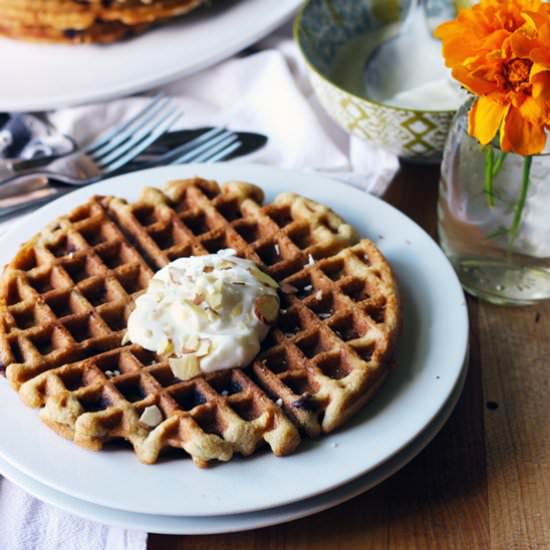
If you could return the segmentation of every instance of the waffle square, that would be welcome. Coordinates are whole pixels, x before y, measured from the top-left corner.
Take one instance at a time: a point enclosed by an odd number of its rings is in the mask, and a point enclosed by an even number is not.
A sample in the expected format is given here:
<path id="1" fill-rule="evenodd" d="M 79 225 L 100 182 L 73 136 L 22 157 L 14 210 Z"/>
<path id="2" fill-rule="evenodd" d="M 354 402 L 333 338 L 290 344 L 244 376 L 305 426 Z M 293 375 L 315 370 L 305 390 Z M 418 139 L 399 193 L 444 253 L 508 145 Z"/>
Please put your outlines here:
<path id="1" fill-rule="evenodd" d="M 301 432 L 314 437 L 339 427 L 370 398 L 390 370 L 392 353 L 399 324 L 398 290 L 389 265 L 370 241 L 358 241 L 354 230 L 327 207 L 293 193 L 280 194 L 273 203 L 262 207 L 264 196 L 259 186 L 241 182 L 227 182 L 222 189 L 215 182 L 195 178 L 168 183 L 164 191 L 147 187 L 135 204 L 115 197 L 96 197 L 51 224 L 22 247 L 0 278 L 0 358 L 8 379 L 27 405 L 40 408 L 41 419 L 61 435 L 87 448 L 99 450 L 107 440 L 121 437 L 129 441 L 141 461 L 153 464 L 165 448 L 183 448 L 200 467 L 212 460 L 228 461 L 235 452 L 247 456 L 266 442 L 277 456 L 291 453 L 299 445 Z M 127 319 L 135 300 L 158 269 L 179 257 L 212 253 L 231 247 L 280 282 L 282 306 L 279 321 L 263 344 L 261 353 L 249 368 L 220 371 L 184 381 L 175 378 L 166 360 L 136 345 L 123 343 Z M 161 422 L 152 428 L 141 421 L 143 411 L 154 405 L 161 413 Z"/>

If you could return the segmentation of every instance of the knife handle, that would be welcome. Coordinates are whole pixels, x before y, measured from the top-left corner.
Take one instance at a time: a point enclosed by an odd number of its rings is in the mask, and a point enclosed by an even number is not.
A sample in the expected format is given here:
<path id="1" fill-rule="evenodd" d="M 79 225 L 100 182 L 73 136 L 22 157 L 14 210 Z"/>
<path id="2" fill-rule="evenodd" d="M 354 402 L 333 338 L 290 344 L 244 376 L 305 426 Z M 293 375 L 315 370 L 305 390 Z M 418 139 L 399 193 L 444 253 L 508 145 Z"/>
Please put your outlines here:
<path id="1" fill-rule="evenodd" d="M 37 208 L 66 194 L 75 189 L 67 188 L 57 188 L 48 186 L 40 187 L 38 183 L 36 188 L 24 194 L 14 195 L 10 197 L 0 198 L 0 220 L 12 217 L 12 216 L 19 215 L 30 209 Z"/>
<path id="2" fill-rule="evenodd" d="M 6 199 L 11 199 L 21 194 L 26 195 L 30 193 L 46 189 L 49 185 L 47 176 L 37 175 L 27 175 L 16 175 L 12 177 L 0 184 L 0 202 Z"/>

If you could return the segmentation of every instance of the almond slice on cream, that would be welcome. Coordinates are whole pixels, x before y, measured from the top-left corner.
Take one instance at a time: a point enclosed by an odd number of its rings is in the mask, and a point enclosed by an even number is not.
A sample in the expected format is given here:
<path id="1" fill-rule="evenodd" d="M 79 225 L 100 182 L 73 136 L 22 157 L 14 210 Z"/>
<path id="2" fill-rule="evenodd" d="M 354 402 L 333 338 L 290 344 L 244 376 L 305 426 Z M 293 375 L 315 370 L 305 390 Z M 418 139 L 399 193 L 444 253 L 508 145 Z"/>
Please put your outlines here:
<path id="1" fill-rule="evenodd" d="M 169 359 L 169 365 L 174 376 L 183 381 L 187 380 L 196 376 L 201 373 L 199 361 L 195 354 L 189 354 L 181 357 Z"/>
<path id="2" fill-rule="evenodd" d="M 257 318 L 265 324 L 269 324 L 273 323 L 276 319 L 278 315 L 279 311 L 279 303 L 278 299 L 274 296 L 270 295 L 263 295 L 256 298 L 255 303 L 255 313 Z"/>
<path id="3" fill-rule="evenodd" d="M 162 343 L 160 348 L 157 352 L 161 355 L 169 355 L 173 353 L 174 349 L 173 343 L 170 339 L 166 338 Z"/>
<path id="4" fill-rule="evenodd" d="M 251 274 L 255 277 L 257 281 L 273 288 L 278 288 L 278 283 L 271 277 L 267 274 L 260 270 L 254 267 L 249 269 Z"/>
<path id="5" fill-rule="evenodd" d="M 196 335 L 192 335 L 188 336 L 185 342 L 184 349 L 184 353 L 191 353 L 196 351 L 199 347 L 199 337 Z"/>
<path id="6" fill-rule="evenodd" d="M 217 311 L 221 308 L 223 300 L 223 296 L 220 290 L 219 292 L 215 292 L 210 295 L 207 297 L 207 301 L 209 305 L 213 310 Z"/>
<path id="7" fill-rule="evenodd" d="M 211 347 L 211 341 L 208 339 L 201 339 L 198 347 L 196 351 L 196 356 L 199 358 L 203 357 L 209 354 Z"/>

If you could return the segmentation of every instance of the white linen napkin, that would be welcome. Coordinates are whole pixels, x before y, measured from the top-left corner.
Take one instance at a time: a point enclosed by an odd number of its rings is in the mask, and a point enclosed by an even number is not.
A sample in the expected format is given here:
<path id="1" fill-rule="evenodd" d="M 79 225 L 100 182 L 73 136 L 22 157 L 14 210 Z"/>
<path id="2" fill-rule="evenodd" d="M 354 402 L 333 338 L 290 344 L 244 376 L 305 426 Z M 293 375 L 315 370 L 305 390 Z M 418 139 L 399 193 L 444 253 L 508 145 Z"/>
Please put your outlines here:
<path id="1" fill-rule="evenodd" d="M 274 165 L 290 169 L 313 170 L 333 177 L 378 195 L 383 193 L 398 169 L 398 158 L 351 137 L 330 120 L 317 101 L 307 79 L 306 70 L 286 27 L 258 45 L 257 51 L 246 56 L 238 56 L 200 73 L 163 87 L 185 109 L 179 127 L 186 128 L 214 125 L 224 125 L 231 129 L 263 132 L 270 139 L 265 147 L 241 160 Z M 0 482 L 0 550 L 68 549 L 91 550 L 146 550 L 146 534 L 109 527 L 78 518 L 32 498 L 2 478 Z M 81 144 L 91 140 L 103 130 L 127 118 L 142 107 L 147 98 L 132 97 L 101 104 L 61 110 L 50 114 L 51 121 L 63 132 L 73 137 Z M 11 224 L 13 220 L 0 227 L 0 234 Z"/>
<path id="2" fill-rule="evenodd" d="M 384 192 L 399 167 L 396 156 L 349 135 L 330 119 L 318 102 L 309 83 L 305 66 L 295 45 L 288 35 L 286 28 L 258 44 L 258 52 L 242 57 L 236 57 L 209 69 L 171 84 L 163 88 L 184 109 L 184 115 L 173 129 L 221 125 L 236 130 L 246 130 L 264 133 L 269 139 L 267 145 L 258 151 L 238 160 L 300 170 L 313 170 L 331 176 L 378 195 Z M 50 120 L 62 131 L 73 137 L 80 143 L 88 142 L 105 128 L 116 124 L 143 107 L 145 100 L 142 96 L 102 104 L 58 111 L 50 115 Z"/>
<path id="3" fill-rule="evenodd" d="M 3 479 L 0 482 L 0 549 L 6 550 L 145 550 L 147 542 L 147 533 L 128 530 L 116 527 L 111 527 L 83 519 L 46 504 L 32 497 L 13 484 Z"/>

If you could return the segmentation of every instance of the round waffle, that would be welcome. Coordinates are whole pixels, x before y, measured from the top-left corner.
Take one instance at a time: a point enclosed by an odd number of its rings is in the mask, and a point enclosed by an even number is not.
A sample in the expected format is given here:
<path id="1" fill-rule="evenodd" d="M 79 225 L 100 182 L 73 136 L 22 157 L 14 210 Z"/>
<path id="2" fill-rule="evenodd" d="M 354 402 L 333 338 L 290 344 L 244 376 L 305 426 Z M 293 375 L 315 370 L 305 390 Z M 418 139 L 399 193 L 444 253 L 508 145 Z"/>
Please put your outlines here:
<path id="1" fill-rule="evenodd" d="M 155 462 L 162 450 L 171 447 L 183 448 L 200 467 L 212 460 L 229 460 L 235 451 L 247 456 L 265 441 L 278 456 L 292 452 L 300 442 L 299 432 L 313 436 L 336 429 L 357 411 L 374 393 L 391 368 L 392 353 L 399 324 L 398 290 L 389 265 L 369 240 L 358 241 L 353 229 L 325 206 L 288 192 L 264 207 L 262 189 L 250 184 L 230 181 L 221 190 L 216 183 L 196 178 L 169 183 L 164 191 L 147 187 L 135 204 L 113 197 L 96 197 L 55 222 L 23 246 L 0 278 L 0 357 L 8 379 L 27 405 L 41 408 L 40 418 L 62 435 L 87 448 L 98 449 L 111 438 L 126 438 L 144 463 Z M 154 272 L 178 257 L 211 253 L 233 247 L 240 256 L 253 260 L 280 283 L 282 308 L 279 320 L 262 346 L 262 352 L 249 368 L 225 370 L 183 381 L 176 379 L 165 359 L 134 345 L 123 345 L 126 322 L 136 297 L 146 287 Z M 162 421 L 153 428 L 139 421 L 146 408 L 154 405 L 161 411 Z"/>
<path id="2" fill-rule="evenodd" d="M 71 0 L 0 0 L 0 33 L 11 37 L 29 40 L 74 43 L 109 43 L 146 30 L 153 24 L 185 14 L 204 2 L 204 0 L 86 0 L 78 2 Z"/>

